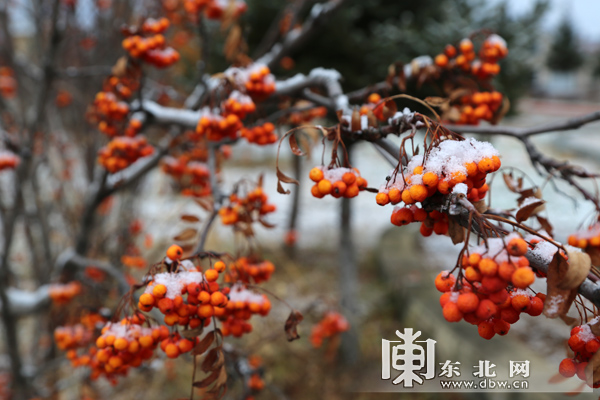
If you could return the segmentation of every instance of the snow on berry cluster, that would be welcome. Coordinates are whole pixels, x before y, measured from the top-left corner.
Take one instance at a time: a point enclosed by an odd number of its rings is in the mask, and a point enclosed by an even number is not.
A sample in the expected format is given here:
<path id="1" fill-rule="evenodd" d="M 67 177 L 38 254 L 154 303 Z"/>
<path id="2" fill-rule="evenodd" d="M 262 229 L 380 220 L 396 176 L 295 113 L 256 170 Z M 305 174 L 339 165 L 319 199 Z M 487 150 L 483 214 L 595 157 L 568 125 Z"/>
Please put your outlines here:
<path id="1" fill-rule="evenodd" d="M 416 207 L 408 207 L 414 204 L 422 203 L 430 197 L 437 195 L 445 195 L 452 192 L 464 194 L 469 201 L 476 202 L 482 200 L 489 189 L 486 180 L 487 174 L 497 171 L 501 164 L 497 151 L 490 143 L 482 142 L 470 138 L 463 140 L 443 140 L 437 145 L 431 147 L 429 152 L 424 155 L 413 156 L 409 163 L 401 171 L 392 171 L 387 182 L 381 186 L 376 197 L 376 202 L 380 205 L 404 203 L 404 208 L 396 208 L 394 213 L 399 214 L 396 225 L 402 225 L 415 221 L 424 222 L 424 217 L 420 215 L 415 216 Z M 428 224 L 422 230 L 431 234 L 432 225 Z M 407 211 L 398 211 L 403 209 Z"/>
<path id="2" fill-rule="evenodd" d="M 576 375 L 581 380 L 585 382 L 590 386 L 594 388 L 600 387 L 600 382 L 590 382 L 591 380 L 586 377 L 586 370 L 591 358 L 600 348 L 600 337 L 595 335 L 592 331 L 592 325 L 597 325 L 600 317 L 596 317 L 582 325 L 572 328 L 568 342 L 569 347 L 574 353 L 573 357 L 563 359 L 559 365 L 559 373 L 565 377 L 572 377 Z"/>
<path id="3" fill-rule="evenodd" d="M 266 98 L 272 94 L 275 90 L 275 78 L 266 65 L 256 63 L 243 68 L 231 67 L 224 71 L 224 75 L 240 90 L 244 91 L 255 100 L 261 100 Z"/>

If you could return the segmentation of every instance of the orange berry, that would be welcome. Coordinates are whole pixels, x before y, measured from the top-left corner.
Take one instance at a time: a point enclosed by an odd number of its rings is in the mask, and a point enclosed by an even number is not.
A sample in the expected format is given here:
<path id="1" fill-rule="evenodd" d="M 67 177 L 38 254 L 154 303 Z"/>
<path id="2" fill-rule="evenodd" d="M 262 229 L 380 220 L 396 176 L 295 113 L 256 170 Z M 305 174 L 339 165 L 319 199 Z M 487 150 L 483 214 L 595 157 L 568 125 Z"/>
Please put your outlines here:
<path id="1" fill-rule="evenodd" d="M 476 316 L 481 319 L 486 320 L 490 318 L 495 315 L 498 309 L 496 305 L 489 299 L 485 299 L 480 301 L 476 311 Z"/>
<path id="2" fill-rule="evenodd" d="M 576 334 L 576 335 L 570 337 L 568 341 L 568 344 L 573 351 L 578 352 L 584 349 L 586 344 L 587 343 L 583 340 L 582 340 L 580 336 Z"/>
<path id="3" fill-rule="evenodd" d="M 390 200 L 388 194 L 381 192 L 376 195 L 376 200 L 377 204 L 382 206 L 388 204 Z"/>
<path id="4" fill-rule="evenodd" d="M 482 258 L 480 254 L 478 253 L 471 253 L 468 258 L 468 261 L 469 265 L 474 266 L 478 266 L 478 265 Z"/>
<path id="5" fill-rule="evenodd" d="M 437 188 L 438 183 L 439 179 L 437 175 L 432 172 L 428 172 L 424 174 L 422 179 L 423 183 L 428 189 Z"/>
<path id="6" fill-rule="evenodd" d="M 464 293 L 459 295 L 456 303 L 458 308 L 461 312 L 465 314 L 473 312 L 477 310 L 479 303 L 479 299 L 476 294 L 471 292 L 472 293 Z"/>
<path id="7" fill-rule="evenodd" d="M 333 186 L 330 181 L 326 179 L 323 179 L 318 182 L 318 187 L 319 191 L 322 195 L 326 195 L 331 193 L 333 189 Z"/>
<path id="8" fill-rule="evenodd" d="M 476 269 L 472 267 L 467 267 L 464 272 L 464 275 L 468 282 L 476 282 L 481 280 L 482 276 L 480 272 Z"/>
<path id="9" fill-rule="evenodd" d="M 421 202 L 425 200 L 427 197 L 427 192 L 428 194 L 426 187 L 423 185 L 413 185 L 409 190 L 410 196 L 413 200 L 417 202 Z"/>
<path id="10" fill-rule="evenodd" d="M 413 170 L 413 174 L 416 175 L 421 175 L 423 172 L 423 166 L 416 166 Z"/>
<path id="11" fill-rule="evenodd" d="M 400 208 L 394 211 L 391 216 L 391 223 L 397 226 L 401 226 L 406 225 L 414 221 L 414 217 L 412 211 L 408 208 Z"/>
<path id="12" fill-rule="evenodd" d="M 511 300 L 511 304 L 513 308 L 517 311 L 522 312 L 526 310 L 530 305 L 530 300 L 529 296 L 522 294 L 518 294 L 514 296 L 513 296 Z"/>
<path id="13" fill-rule="evenodd" d="M 585 350 L 589 353 L 593 354 L 597 352 L 600 347 L 600 341 L 596 338 L 597 339 L 593 339 L 586 343 L 585 348 Z"/>
<path id="14" fill-rule="evenodd" d="M 425 237 L 430 237 L 433 232 L 433 228 L 428 227 L 425 223 L 422 223 L 420 229 L 420 233 Z"/>
<path id="15" fill-rule="evenodd" d="M 209 318 L 213 316 L 214 314 L 214 309 L 212 305 L 209 304 L 205 304 L 198 307 L 197 314 L 200 318 Z"/>
<path id="16" fill-rule="evenodd" d="M 525 240 L 521 238 L 517 237 L 515 237 L 510 240 L 507 246 L 509 254 L 513 256 L 523 256 L 527 253 L 528 247 L 528 246 Z"/>
<path id="17" fill-rule="evenodd" d="M 471 163 L 466 163 L 465 165 L 467 172 L 468 176 L 472 177 L 476 175 L 479 171 L 478 166 L 475 162 L 469 162 Z"/>
<path id="18" fill-rule="evenodd" d="M 198 296 L 198 301 L 203 304 L 207 304 L 209 303 L 211 298 L 211 294 L 206 291 L 201 291 L 199 295 Z"/>
<path id="19" fill-rule="evenodd" d="M 371 93 L 368 97 L 367 102 L 368 100 L 368 103 L 374 104 L 378 103 L 381 99 L 381 96 L 377 93 Z"/>
<path id="20" fill-rule="evenodd" d="M 487 291 L 491 293 L 496 292 L 505 288 L 506 284 L 507 283 L 500 278 L 496 276 L 484 276 L 481 281 L 482 285 L 483 288 Z"/>
<path id="21" fill-rule="evenodd" d="M 511 281 L 512 276 L 516 268 L 512 263 L 508 262 L 503 262 L 499 265 L 498 270 L 498 274 L 503 280 L 507 281 Z"/>
<path id="22" fill-rule="evenodd" d="M 438 221 L 434 223 L 433 228 L 434 232 L 439 235 L 443 235 L 447 233 L 449 228 L 448 223 L 444 221 Z"/>
<path id="23" fill-rule="evenodd" d="M 388 193 L 388 195 L 389 199 L 392 204 L 396 204 L 402 201 L 402 193 L 399 189 L 395 188 L 391 188 Z"/>
<path id="24" fill-rule="evenodd" d="M 324 174 L 321 168 L 315 167 L 311 169 L 309 173 L 309 177 L 312 181 L 317 182 L 321 181 L 324 177 Z"/>
<path id="25" fill-rule="evenodd" d="M 331 194 L 335 197 L 338 198 L 342 196 L 345 192 L 347 188 L 347 185 L 342 181 L 338 181 L 334 183 L 333 182 Z"/>
<path id="26" fill-rule="evenodd" d="M 166 254 L 169 259 L 174 260 L 179 260 L 183 255 L 183 251 L 181 247 L 177 245 L 174 244 L 169 247 Z"/>
<path id="27" fill-rule="evenodd" d="M 559 373 L 563 376 L 569 378 L 569 377 L 573 377 L 576 373 L 577 370 L 576 367 L 574 360 L 569 358 L 565 358 L 560 362 L 559 367 Z"/>
<path id="28" fill-rule="evenodd" d="M 479 269 L 484 276 L 495 276 L 498 270 L 498 266 L 497 264 L 494 260 L 487 258 L 483 258 L 479 263 Z"/>
<path id="29" fill-rule="evenodd" d="M 444 292 L 440 297 L 440 304 L 442 308 L 443 308 L 448 301 L 449 301 L 451 296 L 452 296 L 452 292 Z"/>
<path id="30" fill-rule="evenodd" d="M 494 323 L 494 332 L 497 334 L 502 336 L 507 334 L 508 333 L 510 329 L 510 325 L 508 322 L 501 319 L 496 319 Z"/>
<path id="31" fill-rule="evenodd" d="M 495 155 L 493 157 L 492 155 L 493 172 L 497 171 L 501 166 L 501 161 L 499 157 Z"/>
<path id="32" fill-rule="evenodd" d="M 117 338 L 114 343 L 113 346 L 116 350 L 123 350 L 127 348 L 129 344 L 126 338 Z"/>
<path id="33" fill-rule="evenodd" d="M 520 318 L 520 313 L 513 308 L 512 307 L 509 307 L 501 309 L 500 314 L 501 319 L 511 324 L 516 323 Z"/>
<path id="34" fill-rule="evenodd" d="M 478 164 L 478 168 L 480 172 L 484 173 L 488 173 L 492 172 L 493 168 L 493 162 L 491 158 L 483 158 Z"/>
<path id="35" fill-rule="evenodd" d="M 352 185 L 355 181 L 356 183 L 357 178 L 355 174 L 351 172 L 345 172 L 342 177 L 342 181 L 347 185 Z"/>
<path id="36" fill-rule="evenodd" d="M 467 38 L 464 38 L 459 44 L 459 48 L 462 53 L 468 53 L 472 52 L 474 48 L 473 44 L 471 40 Z"/>
<path id="37" fill-rule="evenodd" d="M 535 275 L 533 271 L 530 267 L 523 267 L 517 269 L 513 274 L 511 280 L 514 286 L 522 289 L 526 288 L 530 285 L 535 281 Z"/>
<path id="38" fill-rule="evenodd" d="M 215 291 L 217 292 L 212 293 L 210 302 L 212 306 L 217 307 L 222 307 L 226 305 L 227 303 L 227 299 L 225 295 L 221 292 L 219 291 Z"/>
<path id="39" fill-rule="evenodd" d="M 447 66 L 448 64 L 448 57 L 444 54 L 440 54 L 436 56 L 434 61 L 436 65 L 443 68 Z"/>
<path id="40" fill-rule="evenodd" d="M 172 358 L 176 358 L 180 355 L 180 351 L 178 346 L 177 345 L 173 343 L 170 343 L 166 345 L 165 350 L 167 357 Z"/>
<path id="41" fill-rule="evenodd" d="M 152 295 L 156 298 L 161 298 L 165 296 L 167 291 L 167 289 L 165 285 L 161 284 L 156 284 L 158 285 L 155 285 L 152 291 Z"/>
<path id="42" fill-rule="evenodd" d="M 442 194 L 448 194 L 450 189 L 450 182 L 446 180 L 442 180 L 438 182 L 438 186 L 437 187 L 438 191 Z"/>
<path id="43" fill-rule="evenodd" d="M 319 198 L 321 198 L 325 196 L 320 192 L 317 184 L 316 184 L 311 187 L 311 193 L 314 197 Z"/>
<path id="44" fill-rule="evenodd" d="M 490 321 L 483 321 L 478 324 L 478 332 L 481 337 L 487 340 L 489 340 L 495 336 L 494 323 Z"/>
<path id="45" fill-rule="evenodd" d="M 145 293 L 141 295 L 139 299 L 139 302 L 145 306 L 153 306 L 155 302 L 155 297 L 149 293 Z"/>
<path id="46" fill-rule="evenodd" d="M 182 354 L 190 351 L 194 347 L 194 343 L 190 340 L 183 338 L 177 342 L 177 346 Z"/>
<path id="47" fill-rule="evenodd" d="M 456 322 L 460 321 L 463 317 L 463 313 L 461 312 L 457 306 L 457 304 L 449 301 L 444 305 L 443 310 L 443 315 L 445 319 L 449 322 Z"/>
<path id="48" fill-rule="evenodd" d="M 450 291 L 455 284 L 456 278 L 452 275 L 447 272 L 443 271 L 438 274 L 435 279 L 435 283 L 436 289 L 442 292 L 446 292 Z"/>
<path id="49" fill-rule="evenodd" d="M 413 210 L 414 218 L 415 221 L 421 222 L 425 221 L 427 217 L 427 213 L 424 209 L 415 207 Z"/>
<path id="50" fill-rule="evenodd" d="M 541 314 L 543 312 L 544 304 L 543 300 L 538 297 L 532 297 L 530 300 L 530 306 L 526 311 L 529 315 L 533 316 L 537 316 Z"/>
<path id="51" fill-rule="evenodd" d="M 224 271 L 226 267 L 225 263 L 222 261 L 216 261 L 213 267 L 216 271 L 220 273 Z"/>
<path id="52" fill-rule="evenodd" d="M 215 282 L 218 278 L 219 274 L 217 270 L 213 269 L 209 269 L 204 273 L 206 281 L 211 282 Z"/>

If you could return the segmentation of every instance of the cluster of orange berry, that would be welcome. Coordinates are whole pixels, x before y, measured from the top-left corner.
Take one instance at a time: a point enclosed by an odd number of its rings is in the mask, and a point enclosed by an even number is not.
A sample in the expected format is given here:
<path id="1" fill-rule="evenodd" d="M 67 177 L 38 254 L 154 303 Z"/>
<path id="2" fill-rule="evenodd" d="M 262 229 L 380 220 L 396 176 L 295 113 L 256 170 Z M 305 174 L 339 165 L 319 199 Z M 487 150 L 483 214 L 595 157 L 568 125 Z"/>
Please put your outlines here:
<path id="1" fill-rule="evenodd" d="M 600 249 L 600 222 L 597 222 L 584 230 L 582 230 L 573 234 L 568 237 L 568 244 L 572 246 L 582 248 L 580 249 L 593 248 Z"/>
<path id="2" fill-rule="evenodd" d="M 17 87 L 17 82 L 14 76 L 14 72 L 11 68 L 7 67 L 0 67 L 0 96 L 8 99 L 12 98 L 16 95 Z"/>
<path id="3" fill-rule="evenodd" d="M 49 286 L 49 295 L 53 303 L 59 305 L 63 305 L 68 303 L 76 296 L 80 294 L 82 290 L 82 286 L 80 282 L 76 281 L 72 281 L 65 284 L 54 283 Z"/>
<path id="4" fill-rule="evenodd" d="M 256 109 L 256 105 L 249 96 L 243 94 L 236 90 L 234 90 L 229 96 L 227 100 L 223 102 L 222 107 L 224 115 L 233 114 L 237 116 L 241 119 L 245 118 L 247 114 L 253 113 Z"/>
<path id="5" fill-rule="evenodd" d="M 464 96 L 460 99 L 461 104 L 460 109 L 460 117 L 457 123 L 464 124 L 477 125 L 482 120 L 491 121 L 495 113 L 500 107 L 504 96 L 499 92 L 493 91 L 491 92 L 476 92 L 470 95 Z"/>
<path id="6" fill-rule="evenodd" d="M 167 258 L 176 265 L 170 268 L 176 272 L 167 272 L 154 275 L 152 280 L 146 288 L 145 293 L 139 297 L 138 308 L 144 312 L 148 312 L 157 307 L 163 315 L 165 324 L 169 326 L 179 325 L 184 327 L 188 326 L 192 329 L 209 325 L 213 316 L 224 315 L 228 301 L 229 287 L 221 288 L 217 281 L 219 274 L 225 270 L 225 263 L 217 261 L 213 268 L 207 269 L 203 274 L 188 260 L 179 262 L 183 252 L 180 246 L 174 245 L 167 250 Z M 181 266 L 182 271 L 178 271 Z"/>
<path id="7" fill-rule="evenodd" d="M 0 171 L 4 170 L 5 169 L 13 169 L 19 164 L 20 160 L 20 158 L 12 152 L 0 150 Z"/>
<path id="8" fill-rule="evenodd" d="M 311 333 L 310 340 L 313 346 L 317 348 L 321 346 L 323 342 L 323 339 L 332 337 L 348 330 L 350 326 L 345 317 L 337 312 L 329 311 L 325 315 L 313 328 Z"/>
<path id="9" fill-rule="evenodd" d="M 106 319 L 97 313 L 87 313 L 81 317 L 80 322 L 74 325 L 62 326 L 57 327 L 54 332 L 54 339 L 57 345 L 60 350 L 72 350 L 86 346 L 91 343 L 94 338 L 94 330 L 99 326 L 106 324 Z"/>
<path id="10" fill-rule="evenodd" d="M 311 192 L 314 197 L 321 198 L 329 194 L 336 198 L 344 197 L 347 198 L 352 198 L 357 196 L 361 190 L 364 190 L 368 184 L 366 180 L 360 176 L 360 172 L 355 168 L 327 168 L 320 166 L 311 169 L 309 173 L 309 177 L 315 184 L 311 187 Z"/>
<path id="11" fill-rule="evenodd" d="M 260 145 L 268 145 L 277 142 L 278 138 L 277 134 L 275 132 L 275 126 L 271 122 L 267 122 L 262 125 L 257 126 L 250 128 L 241 128 L 241 137 L 245 138 L 249 143 L 254 143 Z"/>
<path id="12" fill-rule="evenodd" d="M 471 202 L 477 202 L 484 198 L 488 190 L 486 179 L 487 174 L 499 170 L 501 163 L 498 154 L 491 144 L 484 142 L 479 142 L 474 139 L 464 140 L 443 140 L 436 146 L 431 148 L 426 158 L 418 155 L 413 157 L 404 169 L 402 174 L 395 172 L 390 176 L 388 182 L 381 186 L 375 201 L 380 205 L 404 203 L 408 205 L 424 201 L 437 193 L 445 195 L 451 192 L 463 193 Z"/>
<path id="13" fill-rule="evenodd" d="M 463 256 L 462 265 L 462 278 L 458 285 L 455 277 L 447 272 L 440 273 L 435 280 L 435 286 L 443 294 L 440 299 L 444 318 L 450 322 L 457 322 L 463 319 L 472 324 L 477 325 L 480 336 L 489 340 L 496 334 L 504 335 L 510 330 L 510 325 L 518 320 L 521 312 L 536 316 L 541 314 L 545 297 L 542 293 L 532 297 L 524 290 L 535 281 L 535 274 L 524 256 L 529 248 L 525 240 L 514 233 L 507 237 L 508 244 L 501 238 L 488 239 L 488 249 L 484 244 L 476 248 L 467 256 Z"/>
<path id="14" fill-rule="evenodd" d="M 233 281 L 239 281 L 250 284 L 251 280 L 257 283 L 268 281 L 275 270 L 274 264 L 268 260 L 260 261 L 253 260 L 252 258 L 246 257 L 242 257 L 234 261 L 229 267 L 228 280 Z"/>
<path id="15" fill-rule="evenodd" d="M 229 114 L 226 116 L 212 113 L 208 108 L 202 110 L 202 114 L 196 127 L 197 138 L 201 138 L 203 137 L 211 141 L 220 141 L 226 139 L 236 139 L 239 132 L 243 125 L 239 117 L 235 114 Z"/>
<path id="16" fill-rule="evenodd" d="M 327 109 L 324 107 L 315 107 L 306 110 L 300 111 L 296 111 L 290 114 L 289 118 L 289 122 L 294 125 L 299 125 L 303 124 L 308 123 L 317 118 L 324 118 L 327 114 Z"/>
<path id="17" fill-rule="evenodd" d="M 576 374 L 579 379 L 586 382 L 594 388 L 600 387 L 600 381 L 591 384 L 586 376 L 586 369 L 592 356 L 600 349 L 600 338 L 593 333 L 591 329 L 590 324 L 597 322 L 598 318 L 597 317 L 585 324 L 572 328 L 568 342 L 568 345 L 575 354 L 573 358 L 566 358 L 561 361 L 559 365 L 559 373 L 565 377 L 572 377 Z"/>
<path id="18" fill-rule="evenodd" d="M 243 90 L 255 100 L 260 100 L 269 97 L 275 90 L 275 79 L 269 68 L 265 65 L 261 64 L 252 64 L 244 68 L 235 68 L 237 67 L 228 68 L 223 74 L 241 90 Z"/>
<path id="19" fill-rule="evenodd" d="M 429 211 L 429 213 L 413 204 L 414 205 L 403 207 L 395 207 L 391 216 L 391 222 L 393 225 L 400 226 L 406 225 L 413 222 L 421 222 L 420 232 L 424 237 L 428 237 L 434 232 L 438 235 L 445 235 L 448 231 L 448 217 L 447 215 L 436 210 Z"/>
<path id="20" fill-rule="evenodd" d="M 461 41 L 458 46 L 458 52 L 455 46 L 449 45 L 446 46 L 443 53 L 436 56 L 434 60 L 435 64 L 441 68 L 459 68 L 464 71 L 469 72 L 481 79 L 486 79 L 499 73 L 501 67 L 496 63 L 508 54 L 506 43 L 503 38 L 493 33 L 485 39 L 481 47 L 479 54 L 479 58 L 477 61 L 473 43 L 470 39 L 466 38 Z"/>
<path id="21" fill-rule="evenodd" d="M 154 350 L 161 341 L 170 338 L 169 330 L 164 326 L 153 328 L 141 326 L 145 321 L 144 317 L 140 315 L 135 316 L 122 319 L 119 323 L 108 323 L 102 329 L 101 334 L 96 341 L 96 347 L 90 350 L 92 357 L 89 365 L 93 369 L 90 376 L 92 380 L 104 375 L 108 380 L 113 380 L 117 376 L 125 376 L 131 367 L 139 367 L 143 361 L 149 360 L 154 355 Z"/>
<path id="22" fill-rule="evenodd" d="M 182 155 L 177 158 L 171 157 L 166 157 L 162 162 L 162 168 L 164 172 L 170 175 L 179 182 L 182 187 L 182 194 L 197 197 L 202 197 L 210 195 L 211 191 L 210 182 L 210 172 L 206 164 L 198 161 L 191 161 L 189 155 Z"/>
<path id="23" fill-rule="evenodd" d="M 118 135 L 118 130 L 114 122 L 122 122 L 129 113 L 129 106 L 126 102 L 120 101 L 114 93 L 105 91 L 97 93 L 93 104 L 96 115 L 101 120 L 98 124 L 98 129 L 103 133 L 111 137 Z"/>
<path id="24" fill-rule="evenodd" d="M 142 25 L 141 33 L 149 36 L 144 37 L 138 34 L 129 36 L 123 40 L 122 45 L 125 50 L 129 52 L 130 56 L 135 58 L 142 59 L 146 62 L 160 68 L 168 67 L 178 61 L 180 57 L 179 53 L 172 48 L 166 46 L 166 39 L 162 34 L 170 25 L 169 20 L 165 18 L 161 18 L 160 20 L 148 19 Z"/>
<path id="25" fill-rule="evenodd" d="M 249 290 L 240 283 L 236 283 L 231 288 L 229 295 L 229 301 L 226 306 L 224 314 L 217 317 L 222 321 L 221 330 L 224 336 L 232 335 L 235 337 L 241 337 L 244 333 L 248 333 L 252 331 L 252 325 L 247 321 L 255 314 L 266 316 L 270 312 L 271 304 L 268 298 L 263 294 L 258 294 Z"/>
<path id="26" fill-rule="evenodd" d="M 139 78 L 140 70 L 132 67 L 127 70 L 127 74 L 119 77 L 115 76 L 111 76 L 107 79 L 105 81 L 103 85 L 103 91 L 107 92 L 111 92 L 115 94 L 124 99 L 129 99 L 134 91 L 138 90 L 139 86 Z"/>
<path id="27" fill-rule="evenodd" d="M 270 213 L 274 212 L 276 208 L 275 204 L 268 203 L 268 196 L 263 192 L 262 187 L 259 186 L 247 194 L 246 197 L 240 197 L 235 193 L 231 194 L 229 198 L 230 204 L 226 207 L 222 207 L 219 211 L 219 215 L 224 225 L 233 225 L 239 222 L 251 223 Z"/>
<path id="28" fill-rule="evenodd" d="M 98 155 L 98 162 L 112 174 L 126 168 L 140 158 L 148 156 L 154 152 L 154 148 L 148 144 L 144 136 L 139 135 L 134 137 L 115 137 L 104 147 L 99 150 Z"/>

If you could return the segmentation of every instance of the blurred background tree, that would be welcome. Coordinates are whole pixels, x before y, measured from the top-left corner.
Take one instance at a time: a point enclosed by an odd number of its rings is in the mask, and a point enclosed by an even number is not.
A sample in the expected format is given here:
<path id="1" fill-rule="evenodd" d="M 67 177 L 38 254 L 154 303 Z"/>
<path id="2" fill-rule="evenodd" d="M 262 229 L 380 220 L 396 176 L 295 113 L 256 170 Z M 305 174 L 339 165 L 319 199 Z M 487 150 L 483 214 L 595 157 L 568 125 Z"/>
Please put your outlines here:
<path id="1" fill-rule="evenodd" d="M 576 34 L 569 18 L 564 18 L 557 30 L 548 54 L 547 65 L 551 70 L 559 72 L 571 72 L 577 70 L 584 62 L 584 58 L 579 48 Z"/>
<path id="2" fill-rule="evenodd" d="M 528 91 L 532 83 L 534 67 L 530 55 L 535 52 L 541 22 L 549 7 L 547 0 L 538 0 L 528 13 L 517 16 L 510 15 L 506 1 L 491 4 L 483 0 L 415 0 L 396 2 L 381 0 L 365 1 L 350 0 L 323 31 L 306 45 L 309 51 L 294 59 L 295 65 L 288 73 L 305 72 L 318 66 L 337 69 L 344 77 L 345 90 L 353 90 L 384 79 L 389 65 L 397 61 L 405 63 L 420 55 L 434 55 L 442 52 L 445 45 L 449 43 L 453 44 L 479 29 L 486 28 L 497 33 L 506 39 L 510 53 L 502 63 L 502 70 L 496 81 L 499 89 L 514 103 Z M 249 0 L 249 11 L 246 17 L 246 26 L 252 27 L 249 33 L 248 43 L 252 53 L 272 21 L 276 19 L 285 3 L 278 0 Z M 306 14 L 311 8 L 305 3 Z M 424 95 L 431 94 L 431 87 Z"/>

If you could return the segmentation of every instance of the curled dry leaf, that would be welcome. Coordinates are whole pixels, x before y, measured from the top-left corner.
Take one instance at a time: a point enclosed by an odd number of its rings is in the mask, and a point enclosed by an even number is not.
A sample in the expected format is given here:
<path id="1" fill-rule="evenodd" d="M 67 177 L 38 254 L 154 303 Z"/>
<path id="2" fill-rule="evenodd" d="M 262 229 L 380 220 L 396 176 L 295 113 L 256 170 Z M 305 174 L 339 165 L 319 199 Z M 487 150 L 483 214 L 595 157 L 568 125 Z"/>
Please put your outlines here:
<path id="1" fill-rule="evenodd" d="M 300 337 L 297 331 L 297 327 L 299 323 L 303 320 L 303 316 L 300 312 L 296 310 L 292 310 L 285 323 L 285 327 L 284 328 L 288 341 L 292 341 L 300 338 Z"/>
<path id="2" fill-rule="evenodd" d="M 554 318 L 566 315 L 577 294 L 578 289 L 581 284 L 586 278 L 591 266 L 591 261 L 587 258 L 576 255 L 576 252 L 569 252 L 569 262 L 557 251 L 548 267 L 547 280 L 547 296 L 544 305 L 544 314 L 549 318 Z"/>
<path id="3" fill-rule="evenodd" d="M 464 242 L 465 238 L 465 229 L 457 222 L 454 219 L 450 218 L 448 222 L 449 223 L 448 230 L 448 234 L 452 240 L 453 244 L 456 244 Z"/>
<path id="4" fill-rule="evenodd" d="M 195 346 L 192 354 L 195 355 L 199 355 L 204 353 L 210 347 L 213 342 L 215 338 L 215 331 L 211 331 L 206 334 L 206 336 Z"/>
<path id="5" fill-rule="evenodd" d="M 180 331 L 181 336 L 182 336 L 187 339 L 195 338 L 196 337 L 200 336 L 203 332 L 203 327 L 197 327 L 199 328 L 191 329 L 185 329 Z"/>
<path id="6" fill-rule="evenodd" d="M 487 205 L 485 201 L 486 200 L 481 200 L 474 203 L 473 204 L 475 208 L 478 212 L 482 214 L 486 212 L 488 209 Z"/>
<path id="7" fill-rule="evenodd" d="M 519 208 L 516 214 L 516 219 L 518 223 L 522 222 L 526 220 L 537 213 L 543 210 L 542 206 L 544 205 L 545 201 L 540 199 L 535 201 L 530 202 L 524 206 Z"/>

